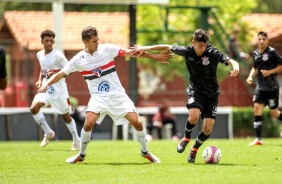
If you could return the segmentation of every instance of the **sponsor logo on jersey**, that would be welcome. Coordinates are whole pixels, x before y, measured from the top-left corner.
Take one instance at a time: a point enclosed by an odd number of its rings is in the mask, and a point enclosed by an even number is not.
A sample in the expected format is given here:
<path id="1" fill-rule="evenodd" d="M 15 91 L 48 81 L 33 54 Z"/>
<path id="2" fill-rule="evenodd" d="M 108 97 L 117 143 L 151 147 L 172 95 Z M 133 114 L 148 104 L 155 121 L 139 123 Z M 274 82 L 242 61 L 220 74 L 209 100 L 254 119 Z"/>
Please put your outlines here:
<path id="1" fill-rule="evenodd" d="M 205 57 L 207 56 L 203 57 L 202 58 L 202 63 L 203 65 L 207 65 L 210 64 L 209 57 Z"/>
<path id="2" fill-rule="evenodd" d="M 262 59 L 263 61 L 267 61 L 268 59 L 268 53 L 267 55 L 266 53 L 262 55 Z"/>
<path id="3" fill-rule="evenodd" d="M 55 88 L 52 86 L 48 86 L 47 91 L 50 95 L 51 94 L 55 92 Z"/>
<path id="4" fill-rule="evenodd" d="M 98 87 L 98 91 L 105 92 L 109 92 L 110 88 L 110 86 L 108 82 L 106 81 L 104 81 L 100 83 Z"/>

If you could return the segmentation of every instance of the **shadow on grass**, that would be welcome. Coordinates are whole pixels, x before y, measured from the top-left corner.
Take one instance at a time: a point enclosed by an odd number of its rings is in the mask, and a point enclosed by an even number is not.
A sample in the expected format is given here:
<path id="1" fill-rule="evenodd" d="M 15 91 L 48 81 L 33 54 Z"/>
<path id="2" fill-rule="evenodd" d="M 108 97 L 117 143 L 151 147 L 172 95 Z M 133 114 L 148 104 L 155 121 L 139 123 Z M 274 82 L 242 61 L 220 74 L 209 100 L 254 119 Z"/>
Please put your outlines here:
<path id="1" fill-rule="evenodd" d="M 69 164 L 70 163 L 60 164 L 53 165 L 55 166 L 70 165 L 80 165 L 89 166 L 98 165 L 96 166 L 101 165 L 116 166 L 120 166 L 133 165 L 137 165 L 135 166 L 142 165 L 151 165 L 151 163 L 88 163 L 82 162 L 84 163 Z M 156 163 L 155 165 L 157 165 Z"/>

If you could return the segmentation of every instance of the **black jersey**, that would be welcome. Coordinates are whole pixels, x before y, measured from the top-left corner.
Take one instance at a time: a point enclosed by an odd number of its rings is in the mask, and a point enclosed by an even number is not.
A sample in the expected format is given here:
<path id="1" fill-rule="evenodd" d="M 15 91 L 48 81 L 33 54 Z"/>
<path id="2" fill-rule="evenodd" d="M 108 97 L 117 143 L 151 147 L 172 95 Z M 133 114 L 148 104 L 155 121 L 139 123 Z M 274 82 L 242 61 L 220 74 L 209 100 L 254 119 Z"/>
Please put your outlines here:
<path id="1" fill-rule="evenodd" d="M 279 89 L 279 84 L 277 80 L 277 75 L 276 73 L 266 77 L 263 77 L 262 72 L 259 70 L 269 70 L 277 67 L 277 66 L 282 64 L 282 59 L 278 52 L 273 48 L 271 47 L 267 47 L 267 48 L 263 53 L 259 53 L 258 49 L 257 48 L 254 52 L 253 50 L 253 57 L 254 63 L 253 67 L 257 70 L 258 74 L 258 78 L 256 88 L 257 90 L 266 91 L 274 91 Z"/>
<path id="2" fill-rule="evenodd" d="M 5 78 L 7 74 L 6 71 L 6 65 L 5 61 L 6 63 L 5 56 L 5 51 L 3 47 L 1 45 L 0 48 L 0 79 L 3 78 Z"/>
<path id="3" fill-rule="evenodd" d="M 173 46 L 171 50 L 173 52 L 184 57 L 185 57 L 186 66 L 188 71 L 190 75 L 190 86 L 193 90 L 209 96 L 217 95 L 219 91 L 219 86 L 217 80 L 217 71 L 218 63 L 220 62 L 228 65 L 227 61 L 231 59 L 226 55 L 222 53 L 217 49 L 210 44 L 209 43 L 205 51 L 201 56 L 197 56 L 193 46 Z"/>

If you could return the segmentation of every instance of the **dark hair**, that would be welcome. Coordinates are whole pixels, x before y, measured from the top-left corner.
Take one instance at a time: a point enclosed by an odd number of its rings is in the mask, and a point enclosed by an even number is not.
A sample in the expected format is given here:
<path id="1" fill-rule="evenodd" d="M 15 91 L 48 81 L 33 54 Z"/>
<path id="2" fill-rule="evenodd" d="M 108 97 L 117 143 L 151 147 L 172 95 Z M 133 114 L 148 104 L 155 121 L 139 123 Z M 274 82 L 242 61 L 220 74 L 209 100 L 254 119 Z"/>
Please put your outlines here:
<path id="1" fill-rule="evenodd" d="M 92 36 L 97 36 L 98 34 L 98 33 L 96 28 L 91 26 L 88 26 L 84 28 L 81 34 L 82 38 L 82 40 L 87 40 L 91 39 Z"/>
<path id="2" fill-rule="evenodd" d="M 41 39 L 43 40 L 45 36 L 50 36 L 54 38 L 55 38 L 55 33 L 51 30 L 44 30 L 41 34 Z"/>
<path id="3" fill-rule="evenodd" d="M 257 36 L 261 36 L 260 35 L 265 37 L 268 38 L 268 33 L 263 31 L 260 31 Z"/>
<path id="4" fill-rule="evenodd" d="M 202 29 L 198 29 L 194 32 L 193 37 L 194 41 L 198 42 L 202 42 L 207 43 L 209 40 L 209 35 L 206 30 Z"/>

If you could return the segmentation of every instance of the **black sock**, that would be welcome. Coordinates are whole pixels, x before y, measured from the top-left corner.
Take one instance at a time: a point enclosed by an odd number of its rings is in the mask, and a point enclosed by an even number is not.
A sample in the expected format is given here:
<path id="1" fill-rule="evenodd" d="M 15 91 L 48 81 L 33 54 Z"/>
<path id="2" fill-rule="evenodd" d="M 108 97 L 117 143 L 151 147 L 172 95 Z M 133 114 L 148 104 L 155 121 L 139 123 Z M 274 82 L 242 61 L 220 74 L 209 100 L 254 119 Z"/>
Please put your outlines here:
<path id="1" fill-rule="evenodd" d="M 185 128 L 185 137 L 189 139 L 191 138 L 191 136 L 192 130 L 195 125 L 196 124 L 192 124 L 188 121 L 190 120 L 187 120 Z"/>
<path id="2" fill-rule="evenodd" d="M 205 141 L 211 136 L 209 135 L 205 135 L 203 131 L 202 131 L 198 134 L 198 138 L 197 136 L 196 141 L 194 145 L 193 146 L 194 148 L 199 149 L 199 148 L 204 142 Z"/>
<path id="3" fill-rule="evenodd" d="M 255 117 L 254 127 L 256 136 L 260 141 L 262 138 L 262 116 L 255 116 Z"/>
<path id="4" fill-rule="evenodd" d="M 280 114 L 278 118 L 277 119 L 281 121 L 282 121 L 282 112 L 280 110 Z"/>

